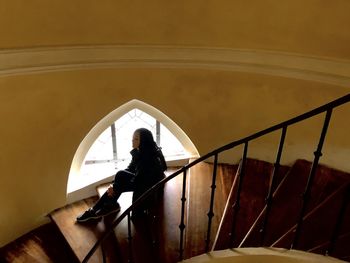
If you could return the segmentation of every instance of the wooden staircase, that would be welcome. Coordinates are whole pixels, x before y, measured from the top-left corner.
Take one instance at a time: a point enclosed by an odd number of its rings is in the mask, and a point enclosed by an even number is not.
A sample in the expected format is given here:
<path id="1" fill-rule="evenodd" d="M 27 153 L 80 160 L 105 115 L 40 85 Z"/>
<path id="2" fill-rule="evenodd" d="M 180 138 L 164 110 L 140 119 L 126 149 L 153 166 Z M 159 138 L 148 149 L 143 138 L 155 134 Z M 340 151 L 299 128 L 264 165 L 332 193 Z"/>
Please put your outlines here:
<path id="1" fill-rule="evenodd" d="M 181 206 L 181 189 L 183 176 L 181 175 L 171 180 L 165 185 L 163 197 L 156 201 L 149 216 L 131 221 L 131 246 L 129 246 L 127 218 L 126 217 L 103 244 L 103 252 L 100 247 L 89 262 L 102 262 L 102 255 L 105 254 L 107 262 L 128 262 L 130 254 L 134 263 L 145 263 L 149 262 L 170 263 L 177 262 L 179 258 L 179 229 Z M 119 200 L 121 211 L 116 214 L 112 214 L 100 220 L 81 224 L 75 223 L 75 218 L 93 204 L 97 200 L 97 196 L 82 200 L 53 211 L 50 216 L 60 230 L 77 257 L 77 261 L 81 262 L 93 245 L 109 227 L 115 218 L 131 205 L 132 192 L 122 194 Z M 186 242 L 193 244 L 185 253 L 190 256 L 195 255 L 202 252 L 203 240 L 206 230 L 206 216 L 199 217 L 201 210 L 208 212 L 207 200 L 210 195 L 210 187 L 212 171 L 212 164 L 200 163 L 191 169 L 186 182 L 190 185 L 187 198 L 188 213 L 186 217 L 187 230 Z M 221 165 L 216 182 L 218 190 L 217 201 L 215 207 L 216 213 L 212 229 L 217 229 L 219 224 L 233 179 L 237 165 Z M 96 190 L 100 196 L 104 193 L 109 185 L 102 185 Z M 168 170 L 169 175 L 175 170 Z M 209 191 L 202 191 L 205 187 Z"/>
<path id="2" fill-rule="evenodd" d="M 272 187 L 273 200 L 265 237 L 262 242 L 260 231 L 266 209 L 266 198 L 274 165 L 270 163 L 247 158 L 245 174 L 243 180 L 239 213 L 237 215 L 237 227 L 231 240 L 232 220 L 235 212 L 233 208 L 236 198 L 238 165 L 219 164 L 217 172 L 215 203 L 210 245 L 214 250 L 229 248 L 233 241 L 233 247 L 252 247 L 269 246 L 289 248 L 294 237 L 295 228 L 301 206 L 302 196 L 310 169 L 311 163 L 304 160 L 297 160 L 292 167 L 281 166 Z M 134 263 L 160 262 L 165 263 L 177 262 L 179 255 L 179 225 L 180 221 L 182 174 L 171 180 L 165 185 L 163 197 L 156 201 L 149 215 L 142 219 L 131 221 L 132 239 L 129 243 L 127 228 L 127 218 L 125 218 L 112 234 L 103 243 L 103 250 L 99 248 L 89 262 L 102 262 L 102 253 L 106 255 L 106 262 L 128 262 L 130 254 Z M 343 204 L 344 196 L 349 192 L 350 175 L 321 165 L 317 170 L 301 231 L 301 237 L 296 248 L 307 251 L 324 254 L 329 245 L 329 241 L 334 230 L 340 209 Z M 213 165 L 206 163 L 199 163 L 190 169 L 187 179 L 188 190 L 186 194 L 186 218 L 184 259 L 204 253 L 209 207 Z M 98 198 L 93 197 L 66 206 L 51 213 L 51 218 L 59 228 L 77 257 L 77 261 L 81 261 L 101 235 L 106 231 L 116 217 L 131 204 L 131 193 L 124 193 L 120 199 L 122 211 L 117 214 L 108 216 L 96 222 L 81 224 L 74 223 L 76 216 L 92 205 Z M 339 227 L 340 236 L 331 255 L 346 260 L 350 260 L 350 205 L 346 205 L 344 221 Z M 107 186 L 102 186 L 97 190 L 101 196 Z"/>
<path id="3" fill-rule="evenodd" d="M 259 184 L 249 183 L 249 190 L 243 187 L 241 195 L 241 210 L 238 218 L 233 247 L 254 247 L 269 246 L 285 248 L 290 248 L 293 242 L 297 222 L 302 204 L 302 199 L 311 166 L 310 162 L 298 159 L 290 169 L 283 168 L 279 177 L 280 183 L 273 190 L 273 201 L 269 216 L 265 238 L 262 240 L 261 233 L 266 207 L 263 201 L 257 202 L 267 196 L 266 184 L 271 174 L 272 165 L 258 161 L 265 167 L 266 174 L 254 170 L 251 166 L 255 160 L 248 160 L 247 171 L 244 180 L 248 181 L 260 174 L 266 179 L 255 179 Z M 346 205 L 344 202 L 349 194 L 350 174 L 339 171 L 319 164 L 311 190 L 311 197 L 306 208 L 306 214 L 303 219 L 300 238 L 295 249 L 325 254 L 334 231 L 337 226 L 337 220 L 342 204 L 346 206 L 344 219 L 339 228 L 340 237 L 332 254 L 334 256 L 346 260 L 350 260 L 350 211 L 349 198 Z M 233 207 L 236 199 L 234 195 L 237 187 L 234 183 L 225 213 L 214 249 L 224 249 L 230 247 L 230 238 L 232 229 Z M 255 187 L 266 190 L 262 191 L 253 190 Z"/>

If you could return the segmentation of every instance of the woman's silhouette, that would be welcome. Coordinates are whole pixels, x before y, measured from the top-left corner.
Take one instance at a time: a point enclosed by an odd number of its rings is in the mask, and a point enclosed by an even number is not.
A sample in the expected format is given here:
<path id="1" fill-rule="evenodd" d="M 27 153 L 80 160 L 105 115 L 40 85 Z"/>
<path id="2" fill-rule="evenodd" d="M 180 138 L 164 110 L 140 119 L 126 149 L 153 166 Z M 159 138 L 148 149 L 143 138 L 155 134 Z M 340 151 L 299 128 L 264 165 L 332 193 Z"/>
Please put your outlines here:
<path id="1" fill-rule="evenodd" d="M 107 190 L 96 203 L 96 204 L 77 217 L 77 222 L 84 222 L 93 219 L 99 218 L 120 210 L 118 199 L 122 192 L 133 191 L 133 201 L 135 200 L 151 187 L 165 177 L 164 172 L 167 168 L 165 160 L 161 150 L 155 143 L 151 132 L 143 127 L 135 131 L 133 135 L 132 142 L 133 149 L 131 150 L 132 159 L 129 165 L 125 170 L 121 170 L 116 173 L 114 181 Z M 138 216 L 137 212 L 133 211 L 133 217 Z"/>

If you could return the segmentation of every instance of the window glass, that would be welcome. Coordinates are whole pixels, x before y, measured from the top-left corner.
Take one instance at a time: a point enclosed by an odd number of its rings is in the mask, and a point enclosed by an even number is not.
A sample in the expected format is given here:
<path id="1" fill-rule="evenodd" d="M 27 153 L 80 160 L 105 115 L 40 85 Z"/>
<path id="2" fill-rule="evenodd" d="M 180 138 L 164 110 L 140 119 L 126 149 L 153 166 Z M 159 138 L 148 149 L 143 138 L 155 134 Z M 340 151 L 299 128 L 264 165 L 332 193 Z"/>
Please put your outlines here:
<path id="1" fill-rule="evenodd" d="M 90 163 L 101 162 L 108 160 L 112 160 L 113 158 L 112 138 L 111 133 L 111 129 L 106 129 L 97 139 L 93 145 L 91 147 L 88 152 L 86 156 L 86 162 Z"/>
<path id="2" fill-rule="evenodd" d="M 120 118 L 110 127 L 103 132 L 97 139 L 89 150 L 85 158 L 81 172 L 86 174 L 98 172 L 113 173 L 117 170 L 126 168 L 131 158 L 130 152 L 132 148 L 131 140 L 134 131 L 141 127 L 149 129 L 153 134 L 154 139 L 156 142 L 157 134 L 157 120 L 148 114 L 138 109 L 134 109 L 129 112 Z M 175 159 L 180 159 L 187 156 L 183 146 L 177 139 L 165 126 L 160 123 L 159 136 L 160 146 L 166 159 L 166 160 Z M 112 129 L 115 129 L 115 140 L 113 140 L 113 134 Z M 116 154 L 112 153 L 115 148 Z M 115 145 L 113 148 L 113 141 L 115 141 Z"/>

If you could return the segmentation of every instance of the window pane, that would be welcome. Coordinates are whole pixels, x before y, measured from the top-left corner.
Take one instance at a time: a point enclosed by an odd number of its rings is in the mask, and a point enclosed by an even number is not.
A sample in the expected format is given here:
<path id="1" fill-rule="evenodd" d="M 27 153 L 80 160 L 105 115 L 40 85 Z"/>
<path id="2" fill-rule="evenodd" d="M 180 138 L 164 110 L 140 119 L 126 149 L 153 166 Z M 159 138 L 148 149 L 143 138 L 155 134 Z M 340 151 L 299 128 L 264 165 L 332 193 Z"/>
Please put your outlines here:
<path id="1" fill-rule="evenodd" d="M 161 125 L 160 130 L 160 145 L 162 148 L 163 154 L 167 157 L 171 158 L 172 159 L 177 159 L 176 157 L 180 158 L 185 156 L 185 150 L 182 145 L 174 135 L 163 125 Z"/>
<path id="2" fill-rule="evenodd" d="M 85 158 L 86 161 L 95 161 L 108 160 L 112 160 L 113 158 L 113 154 L 112 139 L 111 130 L 112 129 L 108 128 L 101 134 L 91 147 L 88 152 Z"/>
<path id="3" fill-rule="evenodd" d="M 129 152 L 132 150 L 132 141 L 131 143 L 133 132 L 137 129 L 143 127 L 149 129 L 155 137 L 155 126 L 156 120 L 151 116 L 137 109 L 134 109 L 123 116 L 115 122 L 117 142 L 117 149 L 118 161 L 129 160 L 131 157 Z"/>
<path id="4" fill-rule="evenodd" d="M 132 150 L 132 136 L 134 131 L 139 128 L 147 128 L 152 132 L 155 142 L 156 140 L 156 119 L 148 114 L 137 109 L 134 109 L 129 112 L 118 119 L 115 123 L 117 150 L 117 158 L 115 161 L 113 154 L 112 137 L 111 128 L 106 129 L 97 139 L 88 152 L 85 159 L 83 169 L 85 174 L 89 174 L 89 170 L 91 171 L 90 175 L 97 174 L 99 170 L 108 176 L 112 173 L 115 173 L 115 169 L 125 169 L 131 159 L 130 151 Z M 186 157 L 186 153 L 182 145 L 170 131 L 162 124 L 160 126 L 160 146 L 166 159 L 178 159 Z"/>

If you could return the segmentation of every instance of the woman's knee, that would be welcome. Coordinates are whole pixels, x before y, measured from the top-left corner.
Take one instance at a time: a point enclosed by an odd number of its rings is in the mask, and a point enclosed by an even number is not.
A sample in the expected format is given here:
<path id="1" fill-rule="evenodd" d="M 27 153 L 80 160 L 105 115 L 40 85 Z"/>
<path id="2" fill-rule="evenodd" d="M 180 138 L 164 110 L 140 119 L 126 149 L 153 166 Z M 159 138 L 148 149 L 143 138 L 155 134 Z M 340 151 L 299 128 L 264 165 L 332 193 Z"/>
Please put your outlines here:
<path id="1" fill-rule="evenodd" d="M 121 192 L 134 190 L 133 189 L 133 179 L 134 175 L 133 174 L 129 172 L 124 170 L 121 170 L 116 173 L 114 182 L 113 186 L 114 190 Z"/>
<path id="2" fill-rule="evenodd" d="M 127 179 L 127 175 L 124 170 L 121 170 L 117 172 L 115 176 L 114 181 L 115 182 L 125 181 Z"/>

